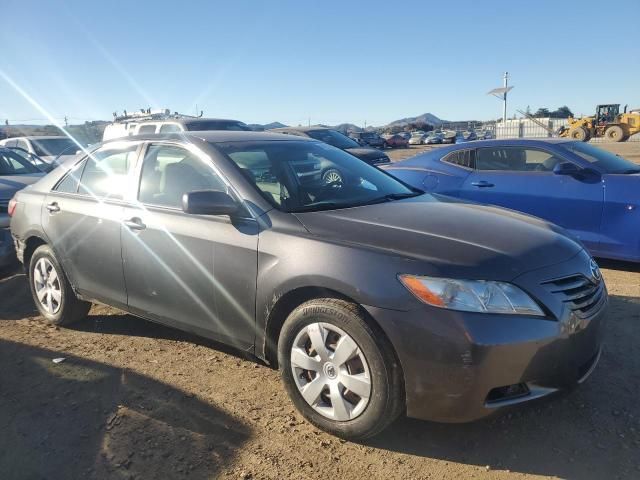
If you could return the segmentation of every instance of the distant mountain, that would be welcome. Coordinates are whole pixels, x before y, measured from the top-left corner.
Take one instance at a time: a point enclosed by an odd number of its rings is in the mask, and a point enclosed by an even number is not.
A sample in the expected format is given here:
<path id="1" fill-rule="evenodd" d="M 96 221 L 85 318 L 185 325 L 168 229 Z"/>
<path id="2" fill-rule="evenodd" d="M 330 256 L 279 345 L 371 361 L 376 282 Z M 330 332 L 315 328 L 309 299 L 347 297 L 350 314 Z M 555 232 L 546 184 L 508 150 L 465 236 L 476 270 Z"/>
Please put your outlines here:
<path id="1" fill-rule="evenodd" d="M 270 129 L 287 127 L 288 126 L 278 121 L 267 124 L 251 124 L 247 125 L 253 130 L 258 131 L 270 130 Z"/>
<path id="2" fill-rule="evenodd" d="M 436 116 L 430 113 L 426 113 L 415 117 L 408 117 L 397 120 L 390 123 L 385 127 L 402 126 L 406 125 L 410 123 L 426 123 L 433 126 L 439 126 L 446 122 Z"/>

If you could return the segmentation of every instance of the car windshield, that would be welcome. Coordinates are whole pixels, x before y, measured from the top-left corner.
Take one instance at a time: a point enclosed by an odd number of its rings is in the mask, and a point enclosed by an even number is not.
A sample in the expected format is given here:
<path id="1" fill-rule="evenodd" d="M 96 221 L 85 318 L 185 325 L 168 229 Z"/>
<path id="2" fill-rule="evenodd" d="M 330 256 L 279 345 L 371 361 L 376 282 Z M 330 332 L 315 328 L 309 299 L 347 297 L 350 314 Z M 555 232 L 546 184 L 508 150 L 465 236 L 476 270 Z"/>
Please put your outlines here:
<path id="1" fill-rule="evenodd" d="M 251 128 L 242 122 L 236 121 L 212 120 L 198 120 L 190 122 L 185 125 L 188 131 L 209 131 L 213 130 L 230 131 L 251 131 Z"/>
<path id="2" fill-rule="evenodd" d="M 29 163 L 35 166 L 40 170 L 44 172 L 48 172 L 52 170 L 54 166 L 49 164 L 44 161 L 39 157 L 30 153 L 23 149 L 18 147 L 7 147 L 10 151 L 16 154 L 25 160 Z"/>
<path id="3" fill-rule="evenodd" d="M 41 173 L 41 171 L 26 160 L 12 151 L 6 150 L 2 150 L 0 153 L 0 176 L 24 175 L 25 174 Z"/>
<path id="4" fill-rule="evenodd" d="M 608 174 L 625 174 L 640 173 L 640 166 L 624 158 L 584 142 L 570 142 L 562 145 L 562 146 L 579 156 L 595 167 Z"/>
<path id="5" fill-rule="evenodd" d="M 389 175 L 341 150 L 320 142 L 300 141 L 269 141 L 267 142 L 237 142 L 218 144 L 214 145 L 230 158 L 268 201 L 281 210 L 288 212 L 298 212 L 337 209 L 389 201 L 422 194 L 421 191 L 409 188 Z"/>
<path id="6" fill-rule="evenodd" d="M 76 145 L 74 141 L 68 138 L 54 138 L 50 139 L 45 139 L 31 140 L 36 155 L 41 156 L 58 156 L 66 150 L 73 153 L 80 148 Z"/>
<path id="7" fill-rule="evenodd" d="M 336 131 L 327 129 L 320 130 L 315 130 L 307 131 L 307 134 L 312 138 L 341 149 L 354 148 L 361 147 L 358 143 L 352 139 Z"/>

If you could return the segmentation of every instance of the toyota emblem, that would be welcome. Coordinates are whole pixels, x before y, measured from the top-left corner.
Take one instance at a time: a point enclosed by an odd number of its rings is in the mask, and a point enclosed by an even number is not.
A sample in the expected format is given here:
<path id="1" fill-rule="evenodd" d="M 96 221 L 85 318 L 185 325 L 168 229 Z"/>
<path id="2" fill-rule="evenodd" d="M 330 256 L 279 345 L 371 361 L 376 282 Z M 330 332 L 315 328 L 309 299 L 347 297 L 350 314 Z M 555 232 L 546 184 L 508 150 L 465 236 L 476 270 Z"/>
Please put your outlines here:
<path id="1" fill-rule="evenodd" d="M 593 279 L 596 284 L 600 282 L 602 278 L 602 276 L 599 268 L 597 264 L 594 259 L 591 259 L 590 264 L 591 275 Z"/>

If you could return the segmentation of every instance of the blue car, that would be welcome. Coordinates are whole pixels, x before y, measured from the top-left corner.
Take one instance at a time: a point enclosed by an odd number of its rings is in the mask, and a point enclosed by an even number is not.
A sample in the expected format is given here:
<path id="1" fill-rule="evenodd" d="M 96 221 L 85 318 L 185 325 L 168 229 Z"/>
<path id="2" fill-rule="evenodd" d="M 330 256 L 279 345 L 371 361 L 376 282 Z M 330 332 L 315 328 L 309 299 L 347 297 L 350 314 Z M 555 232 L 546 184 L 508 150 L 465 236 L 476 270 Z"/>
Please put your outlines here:
<path id="1" fill-rule="evenodd" d="M 640 262 L 640 166 L 612 153 L 600 149 L 588 143 L 562 139 L 511 139 L 507 140 L 483 140 L 440 148 L 390 165 L 384 169 L 409 184 L 423 190 L 481 203 L 496 205 L 537 216 L 564 227 L 582 242 L 595 257 Z"/>

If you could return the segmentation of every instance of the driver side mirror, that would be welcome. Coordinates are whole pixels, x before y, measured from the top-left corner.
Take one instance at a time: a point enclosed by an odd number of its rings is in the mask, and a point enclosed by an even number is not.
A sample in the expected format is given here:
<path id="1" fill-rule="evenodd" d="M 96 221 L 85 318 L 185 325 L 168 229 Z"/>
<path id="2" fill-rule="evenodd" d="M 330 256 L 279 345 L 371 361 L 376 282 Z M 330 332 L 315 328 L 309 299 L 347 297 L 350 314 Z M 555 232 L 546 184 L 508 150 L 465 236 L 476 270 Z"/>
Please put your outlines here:
<path id="1" fill-rule="evenodd" d="M 185 192 L 182 198 L 182 208 L 185 213 L 201 215 L 227 215 L 231 216 L 238 212 L 240 206 L 227 192 L 208 190 Z"/>
<path id="2" fill-rule="evenodd" d="M 572 176 L 576 175 L 580 173 L 580 168 L 573 163 L 569 162 L 561 162 L 556 164 L 553 169 L 553 173 L 557 175 L 567 175 Z"/>

